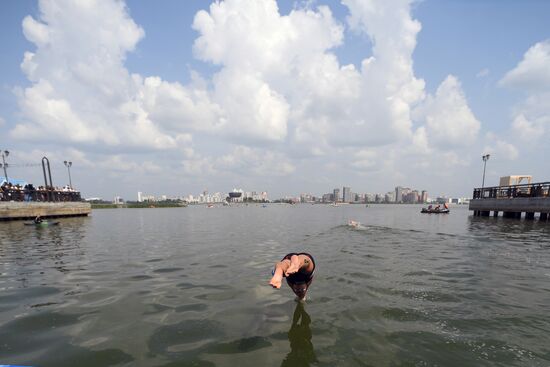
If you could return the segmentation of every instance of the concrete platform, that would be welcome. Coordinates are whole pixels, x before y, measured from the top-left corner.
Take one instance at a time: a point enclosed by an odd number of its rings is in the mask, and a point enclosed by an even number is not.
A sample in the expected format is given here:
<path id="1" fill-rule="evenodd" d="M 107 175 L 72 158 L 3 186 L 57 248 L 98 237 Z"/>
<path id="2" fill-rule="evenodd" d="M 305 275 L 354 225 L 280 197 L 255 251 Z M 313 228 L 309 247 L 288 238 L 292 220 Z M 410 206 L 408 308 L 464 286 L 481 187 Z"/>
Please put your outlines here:
<path id="1" fill-rule="evenodd" d="M 537 197 L 531 198 L 525 197 L 527 198 L 496 198 L 474 199 L 470 201 L 469 210 L 489 211 L 523 212 L 550 212 L 550 197 Z"/>
<path id="2" fill-rule="evenodd" d="M 518 197 L 516 198 L 494 198 L 474 199 L 470 201 L 469 210 L 474 211 L 474 215 L 483 216 L 489 216 L 491 211 L 496 217 L 501 211 L 504 217 L 511 217 L 520 218 L 522 213 L 525 213 L 525 217 L 528 219 L 534 219 L 534 213 L 540 213 L 540 219 L 545 221 L 548 217 L 548 213 L 550 213 L 550 197 Z"/>
<path id="3" fill-rule="evenodd" d="M 39 215 L 44 218 L 70 217 L 75 216 L 88 216 L 91 212 L 91 207 L 90 203 L 82 202 L 0 202 L 0 220 L 12 220 L 33 219 Z"/>

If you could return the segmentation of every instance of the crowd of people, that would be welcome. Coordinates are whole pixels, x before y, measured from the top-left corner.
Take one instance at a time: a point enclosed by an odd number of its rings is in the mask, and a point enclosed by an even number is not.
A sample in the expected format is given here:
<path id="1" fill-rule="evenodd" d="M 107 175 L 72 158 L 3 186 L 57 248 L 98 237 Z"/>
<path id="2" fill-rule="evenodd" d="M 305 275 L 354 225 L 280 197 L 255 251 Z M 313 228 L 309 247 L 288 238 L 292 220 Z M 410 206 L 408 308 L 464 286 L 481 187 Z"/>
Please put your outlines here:
<path id="1" fill-rule="evenodd" d="M 23 186 L 16 184 L 15 185 L 10 182 L 4 182 L 0 187 L 0 201 L 37 202 L 44 202 L 53 201 L 58 202 L 77 201 L 81 201 L 81 197 L 79 192 L 68 186 L 65 186 L 61 188 L 57 187 L 50 187 L 40 186 L 36 188 L 31 184 L 27 184 Z"/>

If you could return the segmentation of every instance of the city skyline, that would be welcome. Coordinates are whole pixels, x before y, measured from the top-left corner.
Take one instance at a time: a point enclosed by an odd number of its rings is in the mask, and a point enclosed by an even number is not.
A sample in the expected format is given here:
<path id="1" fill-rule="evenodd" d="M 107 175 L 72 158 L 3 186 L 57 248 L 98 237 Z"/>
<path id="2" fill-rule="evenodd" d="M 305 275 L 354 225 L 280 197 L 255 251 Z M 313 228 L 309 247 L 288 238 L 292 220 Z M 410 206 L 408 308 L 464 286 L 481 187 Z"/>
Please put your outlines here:
<path id="1" fill-rule="evenodd" d="M 340 196 L 340 188 L 334 188 L 331 193 L 318 194 L 320 193 L 303 192 L 299 194 L 286 195 L 281 197 L 269 197 L 268 191 L 250 191 L 239 188 L 234 188 L 229 191 L 221 191 L 209 192 L 207 189 L 199 193 L 182 193 L 175 195 L 157 194 L 153 194 L 140 191 L 137 192 L 137 201 L 132 198 L 124 198 L 117 195 L 114 196 L 113 203 L 121 203 L 124 201 L 133 202 L 177 200 L 185 201 L 189 203 L 220 203 L 227 200 L 232 193 L 239 193 L 241 199 L 248 199 L 254 201 L 271 201 L 288 200 L 296 202 L 348 203 L 423 203 L 440 201 L 443 202 L 449 202 L 464 203 L 469 201 L 471 197 L 454 197 L 443 194 L 437 195 L 429 198 L 427 190 L 412 189 L 407 187 L 397 186 L 392 190 L 385 193 L 375 192 L 368 192 L 357 190 L 361 192 L 353 192 L 349 186 L 343 186 L 342 191 L 346 195 Z M 96 197 L 87 197 L 86 201 L 110 201 L 108 198 Z"/>
<path id="2" fill-rule="evenodd" d="M 279 0 L 166 1 L 159 5 L 148 2 L 103 0 L 85 4 L 66 0 L 26 0 L 0 2 L 0 80 L 4 93 L 0 94 L 0 148 L 10 151 L 8 177 L 39 184 L 43 181 L 40 167 L 35 167 L 45 155 L 51 162 L 54 185 L 71 185 L 80 190 L 84 197 L 133 197 L 139 191 L 175 196 L 182 192 L 221 191 L 228 187 L 257 187 L 276 197 L 296 195 L 305 190 L 321 195 L 336 187 L 364 188 L 361 192 L 387 193 L 390 187 L 404 185 L 451 197 L 471 197 L 473 187 L 481 187 L 483 171 L 485 186 L 498 185 L 499 176 L 532 175 L 534 182 L 550 180 L 544 159 L 549 154 L 550 118 L 550 32 L 547 25 L 550 3 L 535 1 L 513 2 L 487 1 L 481 2 L 344 0 L 340 2 Z"/>

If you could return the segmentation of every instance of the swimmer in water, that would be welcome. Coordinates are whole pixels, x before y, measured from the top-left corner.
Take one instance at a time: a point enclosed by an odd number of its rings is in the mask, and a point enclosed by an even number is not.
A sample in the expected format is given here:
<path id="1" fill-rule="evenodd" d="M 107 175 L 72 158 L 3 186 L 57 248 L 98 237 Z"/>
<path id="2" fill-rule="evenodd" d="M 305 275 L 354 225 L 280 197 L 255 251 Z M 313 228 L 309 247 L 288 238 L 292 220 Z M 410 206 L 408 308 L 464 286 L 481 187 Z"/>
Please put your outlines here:
<path id="1" fill-rule="evenodd" d="M 312 282 L 315 268 L 315 262 L 312 256 L 307 253 L 290 253 L 283 257 L 281 261 L 275 264 L 275 268 L 272 272 L 272 277 L 269 283 L 273 288 L 280 289 L 282 282 L 282 278 L 285 277 L 289 286 L 300 300 L 305 300 L 307 291 Z"/>
<path id="2" fill-rule="evenodd" d="M 349 220 L 348 225 L 349 226 L 354 227 L 356 228 L 360 226 L 360 223 L 356 221 L 352 220 Z"/>

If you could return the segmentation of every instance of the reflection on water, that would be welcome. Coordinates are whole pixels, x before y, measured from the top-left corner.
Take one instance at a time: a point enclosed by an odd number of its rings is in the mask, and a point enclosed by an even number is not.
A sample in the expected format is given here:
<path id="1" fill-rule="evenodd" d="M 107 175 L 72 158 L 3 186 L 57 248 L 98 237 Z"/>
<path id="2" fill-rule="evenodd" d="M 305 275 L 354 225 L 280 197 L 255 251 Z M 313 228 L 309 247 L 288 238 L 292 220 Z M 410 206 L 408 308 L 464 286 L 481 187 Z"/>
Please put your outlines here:
<path id="1" fill-rule="evenodd" d="M 314 348 L 312 341 L 312 335 L 310 327 L 311 319 L 309 315 L 305 310 L 304 303 L 299 301 L 298 300 L 294 313 L 290 330 L 288 332 L 288 337 L 290 344 L 290 351 L 280 365 L 285 367 L 298 366 L 310 366 L 310 363 L 316 362 L 316 358 Z"/>

